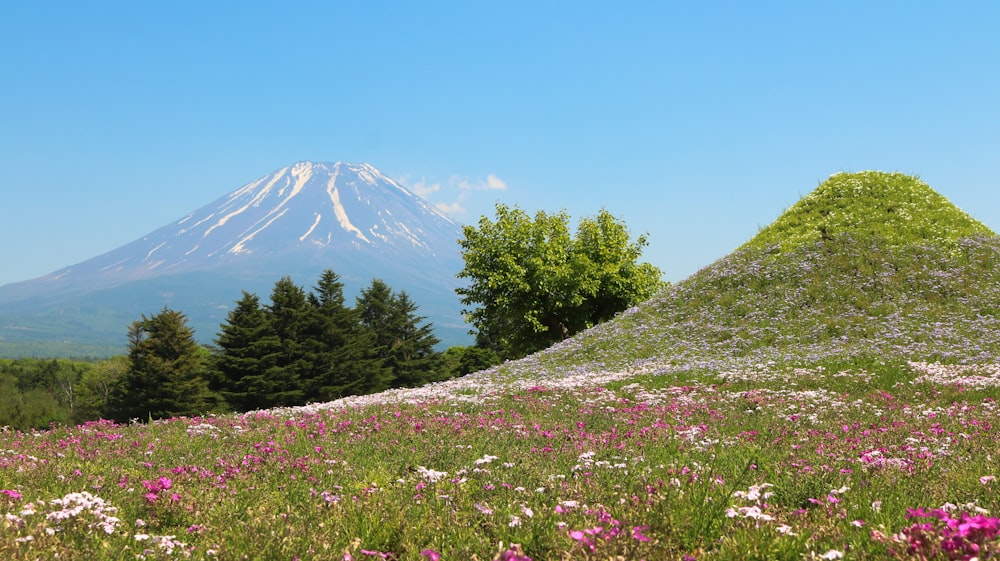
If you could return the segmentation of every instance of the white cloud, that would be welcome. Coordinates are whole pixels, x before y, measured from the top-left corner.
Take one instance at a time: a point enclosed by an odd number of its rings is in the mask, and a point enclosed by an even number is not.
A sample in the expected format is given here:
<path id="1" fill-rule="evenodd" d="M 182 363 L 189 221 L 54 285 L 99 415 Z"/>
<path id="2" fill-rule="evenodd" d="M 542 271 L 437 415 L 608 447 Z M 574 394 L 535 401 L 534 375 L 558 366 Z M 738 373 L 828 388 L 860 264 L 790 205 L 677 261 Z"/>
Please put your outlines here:
<path id="1" fill-rule="evenodd" d="M 425 198 L 441 190 L 441 186 L 440 183 L 436 183 L 429 185 L 422 179 L 422 180 L 415 183 L 411 186 L 412 191 L 417 195 L 423 198 Z"/>
<path id="2" fill-rule="evenodd" d="M 493 174 L 489 174 L 485 180 L 479 179 L 473 181 L 453 175 L 449 182 L 463 191 L 478 191 L 507 190 L 507 183 Z"/>
<path id="3" fill-rule="evenodd" d="M 486 181 L 486 185 L 487 189 L 492 190 L 507 190 L 507 184 L 497 176 L 493 174 L 489 174 Z"/>
<path id="4" fill-rule="evenodd" d="M 417 195 L 430 201 L 438 209 L 453 217 L 463 217 L 468 211 L 465 203 L 473 193 L 480 192 L 502 191 L 508 188 L 506 182 L 491 172 L 485 179 L 477 178 L 472 180 L 456 175 L 451 176 L 446 183 L 428 183 L 424 178 L 410 185 L 409 189 Z M 433 200 L 442 198 L 450 199 L 450 201 Z"/>
<path id="5" fill-rule="evenodd" d="M 439 202 L 435 204 L 436 208 L 449 215 L 456 216 L 465 215 L 466 209 L 462 205 L 461 199 L 450 203 Z"/>

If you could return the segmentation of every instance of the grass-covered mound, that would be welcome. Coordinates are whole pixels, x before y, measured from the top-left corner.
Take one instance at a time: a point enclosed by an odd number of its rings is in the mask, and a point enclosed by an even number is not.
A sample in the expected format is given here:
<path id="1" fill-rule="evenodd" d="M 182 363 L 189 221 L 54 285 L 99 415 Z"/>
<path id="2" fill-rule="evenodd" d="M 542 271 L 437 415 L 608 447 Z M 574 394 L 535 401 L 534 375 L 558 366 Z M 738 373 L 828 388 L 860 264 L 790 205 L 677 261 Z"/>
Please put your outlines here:
<path id="1" fill-rule="evenodd" d="M 915 177 L 897 173 L 867 171 L 852 174 L 838 173 L 804 197 L 745 245 L 761 249 L 778 248 L 785 250 L 816 243 L 845 233 L 856 239 L 876 239 L 890 246 L 922 245 L 947 246 L 963 238 L 993 234 L 986 226 L 972 218 L 926 184 Z"/>
<path id="2" fill-rule="evenodd" d="M 529 360 L 543 370 L 561 369 L 568 364 L 588 363 L 619 368 L 647 360 L 673 371 L 701 368 L 715 370 L 762 363 L 810 364 L 820 360 L 853 361 L 875 358 L 880 361 L 932 360 L 950 362 L 984 362 L 1000 358 L 1000 238 L 920 181 L 901 174 L 866 172 L 834 175 L 736 251 L 619 318 Z"/>

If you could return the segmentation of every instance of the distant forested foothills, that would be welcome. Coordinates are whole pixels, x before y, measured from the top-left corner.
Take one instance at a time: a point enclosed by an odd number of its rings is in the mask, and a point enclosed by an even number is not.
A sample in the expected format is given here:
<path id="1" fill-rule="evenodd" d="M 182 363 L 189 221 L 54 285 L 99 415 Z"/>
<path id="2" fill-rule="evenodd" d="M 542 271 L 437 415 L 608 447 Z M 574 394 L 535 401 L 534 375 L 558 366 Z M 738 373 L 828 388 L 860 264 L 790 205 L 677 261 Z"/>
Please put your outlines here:
<path id="1" fill-rule="evenodd" d="M 308 292 L 286 276 L 277 281 L 266 304 L 254 293 L 243 291 L 210 347 L 198 344 L 183 312 L 165 308 L 150 316 L 144 315 L 128 327 L 128 354 L 99 361 L 56 359 L 0 359 L 0 425 L 17 429 L 46 428 L 53 424 L 76 424 L 104 417 L 122 422 L 189 415 L 246 411 L 281 406 L 292 406 L 438 381 L 486 368 L 498 360 L 493 352 L 473 347 L 453 347 L 442 352 L 435 350 L 438 340 L 430 323 L 425 323 L 417 305 L 405 291 L 396 291 L 377 278 L 355 298 L 354 306 L 347 305 L 339 275 L 328 269 L 321 274 L 314 288 Z"/>

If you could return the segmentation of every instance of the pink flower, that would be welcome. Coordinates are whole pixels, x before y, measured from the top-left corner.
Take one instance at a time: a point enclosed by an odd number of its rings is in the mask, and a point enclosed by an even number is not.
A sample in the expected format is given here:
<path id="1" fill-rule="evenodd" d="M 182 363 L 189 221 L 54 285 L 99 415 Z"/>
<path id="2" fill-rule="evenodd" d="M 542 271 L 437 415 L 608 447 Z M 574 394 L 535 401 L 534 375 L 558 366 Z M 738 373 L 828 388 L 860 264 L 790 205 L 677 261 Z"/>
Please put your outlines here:
<path id="1" fill-rule="evenodd" d="M 650 542 L 652 539 L 644 535 L 643 531 L 649 528 L 647 526 L 634 526 L 632 529 L 632 538 L 640 542 Z"/>
<path id="2" fill-rule="evenodd" d="M 11 499 L 18 500 L 22 498 L 22 494 L 15 490 L 0 490 L 0 494 L 5 495 L 11 498 Z"/>
<path id="3" fill-rule="evenodd" d="M 988 485 L 996 480 L 995 476 L 990 475 L 988 476 L 983 476 L 979 478 L 979 482 L 984 485 Z"/>
<path id="4" fill-rule="evenodd" d="M 440 561 L 440 554 L 432 549 L 426 549 L 421 551 L 421 556 L 425 557 L 430 561 Z"/>

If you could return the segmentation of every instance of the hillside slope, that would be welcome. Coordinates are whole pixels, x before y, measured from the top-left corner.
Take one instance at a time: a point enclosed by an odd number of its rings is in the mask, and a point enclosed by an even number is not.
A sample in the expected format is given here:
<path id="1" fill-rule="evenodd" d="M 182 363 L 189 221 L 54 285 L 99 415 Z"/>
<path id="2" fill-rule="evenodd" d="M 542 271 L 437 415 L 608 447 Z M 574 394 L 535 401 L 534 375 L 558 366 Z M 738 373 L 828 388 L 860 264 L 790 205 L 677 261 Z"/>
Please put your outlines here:
<path id="1" fill-rule="evenodd" d="M 552 372 L 632 367 L 645 364 L 645 369 L 677 370 L 739 368 L 772 362 L 793 365 L 819 361 L 886 360 L 938 360 L 950 362 L 980 362 L 1000 359 L 1000 238 L 916 178 L 896 173 L 866 172 L 832 176 L 740 248 L 652 299 L 608 322 L 509 368 L 523 373 L 525 368 Z"/>

